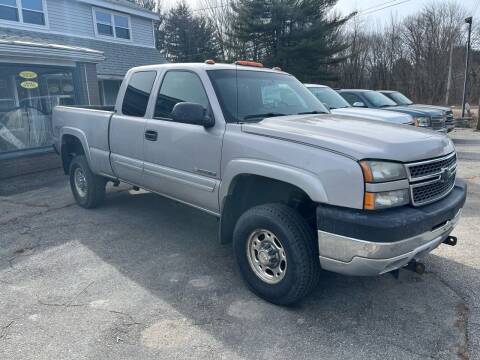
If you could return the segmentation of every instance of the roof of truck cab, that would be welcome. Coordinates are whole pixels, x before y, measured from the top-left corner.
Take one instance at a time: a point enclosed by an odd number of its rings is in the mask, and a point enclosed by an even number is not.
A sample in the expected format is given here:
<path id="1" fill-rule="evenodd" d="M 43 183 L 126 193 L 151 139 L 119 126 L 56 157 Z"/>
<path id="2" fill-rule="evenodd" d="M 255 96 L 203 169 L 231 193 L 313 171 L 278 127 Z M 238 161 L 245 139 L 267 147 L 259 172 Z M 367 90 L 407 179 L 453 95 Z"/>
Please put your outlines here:
<path id="1" fill-rule="evenodd" d="M 136 71 L 141 70 L 143 71 L 148 70 L 155 70 L 167 68 L 170 69 L 184 69 L 207 70 L 241 70 L 260 71 L 278 73 L 289 74 L 280 70 L 275 70 L 270 68 L 264 67 L 259 67 L 239 65 L 233 64 L 217 63 L 213 64 L 199 63 L 168 63 L 164 64 L 149 65 L 132 68 Z"/>
<path id="2" fill-rule="evenodd" d="M 377 90 L 378 92 L 385 93 L 395 93 L 399 91 L 391 90 Z"/>

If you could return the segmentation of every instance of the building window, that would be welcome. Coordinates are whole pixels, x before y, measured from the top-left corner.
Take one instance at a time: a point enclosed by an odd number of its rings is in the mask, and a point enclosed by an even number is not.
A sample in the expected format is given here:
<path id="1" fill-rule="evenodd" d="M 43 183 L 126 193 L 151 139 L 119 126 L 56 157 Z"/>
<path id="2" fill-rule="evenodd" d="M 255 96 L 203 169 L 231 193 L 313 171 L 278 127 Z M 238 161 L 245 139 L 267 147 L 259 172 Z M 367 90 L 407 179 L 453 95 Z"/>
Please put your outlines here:
<path id="1" fill-rule="evenodd" d="M 4 20 L 15 21 L 19 21 L 19 18 L 17 4 L 16 0 L 0 0 L 0 19 Z"/>
<path id="2" fill-rule="evenodd" d="M 26 23 L 41 25 L 45 25 L 45 21 L 43 9 L 43 5 L 42 0 L 21 0 L 22 8 L 23 22 Z"/>
<path id="3" fill-rule="evenodd" d="M 53 138 L 51 118 L 53 107 L 59 105 L 71 105 L 76 104 L 75 87 L 73 69 L 53 66 L 44 66 L 21 64 L 3 64 L 0 68 L 0 154 L 12 151 L 51 146 L 53 142 Z"/>
<path id="4" fill-rule="evenodd" d="M 28 24 L 38 25 L 42 26 L 46 24 L 45 17 L 45 13 L 43 0 L 0 0 L 0 20 L 4 20 L 11 21 Z"/>
<path id="5" fill-rule="evenodd" d="M 110 12 L 102 10 L 94 9 L 96 35 L 110 37 L 119 39 L 130 40 L 131 38 L 131 31 L 130 20 L 129 16 Z"/>

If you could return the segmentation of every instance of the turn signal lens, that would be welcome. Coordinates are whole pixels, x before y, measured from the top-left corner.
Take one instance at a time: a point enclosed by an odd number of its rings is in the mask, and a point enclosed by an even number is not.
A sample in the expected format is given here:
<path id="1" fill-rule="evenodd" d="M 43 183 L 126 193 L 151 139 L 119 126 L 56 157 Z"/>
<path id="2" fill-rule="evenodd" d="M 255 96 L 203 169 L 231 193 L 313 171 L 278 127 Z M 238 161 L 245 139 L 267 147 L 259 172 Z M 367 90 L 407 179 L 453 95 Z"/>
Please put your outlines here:
<path id="1" fill-rule="evenodd" d="M 370 167 L 366 161 L 361 161 L 360 164 L 361 167 L 363 172 L 365 182 L 373 182 L 373 175 L 371 171 Z"/>
<path id="2" fill-rule="evenodd" d="M 405 167 L 403 164 L 393 162 L 372 160 L 364 160 L 359 163 L 362 169 L 363 174 L 365 182 L 370 182 L 374 183 L 379 182 L 384 182 L 403 179 L 407 178 Z"/>
<path id="3" fill-rule="evenodd" d="M 375 195 L 376 194 L 367 192 L 365 193 L 364 202 L 364 208 L 370 210 L 374 210 L 375 208 Z"/>
<path id="4" fill-rule="evenodd" d="M 364 209 L 371 210 L 375 210 L 405 205 L 409 203 L 409 194 L 408 189 L 403 189 L 399 190 L 390 191 L 374 193 L 369 192 L 365 192 L 364 201 Z"/>

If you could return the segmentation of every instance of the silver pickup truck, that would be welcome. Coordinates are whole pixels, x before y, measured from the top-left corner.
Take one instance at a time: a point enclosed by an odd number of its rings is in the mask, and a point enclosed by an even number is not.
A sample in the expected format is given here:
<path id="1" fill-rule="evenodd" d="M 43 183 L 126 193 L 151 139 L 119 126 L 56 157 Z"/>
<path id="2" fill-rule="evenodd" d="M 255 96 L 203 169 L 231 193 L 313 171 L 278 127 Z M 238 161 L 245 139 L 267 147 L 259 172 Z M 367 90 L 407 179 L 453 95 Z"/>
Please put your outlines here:
<path id="1" fill-rule="evenodd" d="M 447 136 L 407 126 L 331 114 L 296 78 L 277 69 L 266 69 L 255 63 L 217 64 L 209 60 L 206 64 L 168 64 L 140 67 L 129 70 L 120 89 L 115 108 L 56 107 L 53 112 L 55 147 L 61 156 L 65 173 L 70 175 L 71 189 L 78 205 L 92 209 L 104 200 L 106 182 L 125 182 L 198 208 L 219 218 L 218 238 L 221 243 L 233 242 L 233 252 L 242 275 L 251 290 L 263 298 L 277 304 L 292 304 L 315 288 L 322 269 L 349 275 L 377 275 L 420 264 L 416 261 L 442 243 L 454 245 L 457 240 L 450 233 L 458 221 L 466 196 L 466 184 L 456 177 L 457 160 L 454 146 Z"/>

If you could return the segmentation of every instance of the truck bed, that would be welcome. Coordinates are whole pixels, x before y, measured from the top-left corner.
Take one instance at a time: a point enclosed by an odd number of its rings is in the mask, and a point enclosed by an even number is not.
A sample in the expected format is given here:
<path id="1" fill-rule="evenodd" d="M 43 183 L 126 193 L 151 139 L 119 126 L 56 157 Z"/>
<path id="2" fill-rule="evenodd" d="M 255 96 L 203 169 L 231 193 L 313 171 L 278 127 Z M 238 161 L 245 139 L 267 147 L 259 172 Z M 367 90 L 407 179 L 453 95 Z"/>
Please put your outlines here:
<path id="1" fill-rule="evenodd" d="M 109 106 L 56 106 L 53 111 L 52 116 L 52 124 L 54 132 L 54 142 L 57 149 L 61 149 L 61 144 L 63 136 L 73 135 L 80 139 L 85 150 L 87 158 L 93 171 L 100 174 L 112 176 L 113 172 L 111 167 L 109 158 L 110 152 L 108 135 L 110 122 L 112 115 L 114 114 L 113 107 Z"/>
<path id="2" fill-rule="evenodd" d="M 115 106 L 113 105 L 70 105 L 68 106 L 61 106 L 64 107 L 72 108 L 83 109 L 97 110 L 104 111 L 113 112 L 115 108 Z"/>

